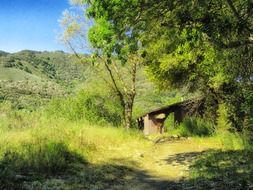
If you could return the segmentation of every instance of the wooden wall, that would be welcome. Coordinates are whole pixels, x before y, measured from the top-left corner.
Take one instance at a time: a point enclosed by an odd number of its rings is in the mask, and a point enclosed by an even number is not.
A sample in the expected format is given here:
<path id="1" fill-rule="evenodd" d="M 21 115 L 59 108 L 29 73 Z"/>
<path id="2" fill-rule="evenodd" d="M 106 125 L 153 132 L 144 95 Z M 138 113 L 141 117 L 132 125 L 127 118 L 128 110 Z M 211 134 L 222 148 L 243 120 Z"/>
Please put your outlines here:
<path id="1" fill-rule="evenodd" d="M 143 131 L 145 135 L 156 134 L 165 132 L 164 131 L 164 122 L 166 118 L 162 119 L 158 119 L 154 116 L 156 115 L 146 115 L 144 118 L 144 129 Z"/>

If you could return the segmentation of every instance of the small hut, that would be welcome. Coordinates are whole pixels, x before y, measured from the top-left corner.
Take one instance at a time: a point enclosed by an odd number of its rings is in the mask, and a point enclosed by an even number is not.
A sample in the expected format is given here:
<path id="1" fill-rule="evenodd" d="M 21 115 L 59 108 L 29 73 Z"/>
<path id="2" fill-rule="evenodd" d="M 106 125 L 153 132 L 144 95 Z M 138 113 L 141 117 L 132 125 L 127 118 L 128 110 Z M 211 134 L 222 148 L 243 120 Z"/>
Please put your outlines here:
<path id="1" fill-rule="evenodd" d="M 146 113 L 138 118 L 137 121 L 139 128 L 139 129 L 143 131 L 145 135 L 156 134 L 160 133 L 161 135 L 164 131 L 164 123 L 169 114 L 174 113 L 174 123 L 178 123 L 182 122 L 185 117 L 185 116 L 190 115 L 198 114 L 199 115 L 203 115 L 203 101 L 199 100 L 188 100 L 181 102 L 177 103 L 164 107 Z"/>

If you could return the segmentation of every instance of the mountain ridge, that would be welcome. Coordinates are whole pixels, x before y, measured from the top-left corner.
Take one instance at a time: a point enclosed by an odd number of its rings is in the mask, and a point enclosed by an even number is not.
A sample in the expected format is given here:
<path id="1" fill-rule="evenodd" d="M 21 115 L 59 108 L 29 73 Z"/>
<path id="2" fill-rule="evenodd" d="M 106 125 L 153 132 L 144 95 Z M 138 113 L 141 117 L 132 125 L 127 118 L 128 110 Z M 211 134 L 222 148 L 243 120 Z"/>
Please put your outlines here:
<path id="1" fill-rule="evenodd" d="M 14 102 L 22 102 L 22 99 L 34 99 L 30 97 L 39 97 L 36 101 L 40 102 L 40 100 L 47 101 L 52 98 L 64 96 L 71 93 L 76 86 L 86 80 L 85 72 L 86 68 L 85 64 L 78 64 L 78 61 L 74 55 L 60 51 L 54 51 L 52 52 L 44 51 L 23 50 L 16 53 L 9 53 L 2 51 L 0 51 L 0 74 L 0 101 L 7 100 Z M 22 108 L 26 106 L 18 106 Z"/>

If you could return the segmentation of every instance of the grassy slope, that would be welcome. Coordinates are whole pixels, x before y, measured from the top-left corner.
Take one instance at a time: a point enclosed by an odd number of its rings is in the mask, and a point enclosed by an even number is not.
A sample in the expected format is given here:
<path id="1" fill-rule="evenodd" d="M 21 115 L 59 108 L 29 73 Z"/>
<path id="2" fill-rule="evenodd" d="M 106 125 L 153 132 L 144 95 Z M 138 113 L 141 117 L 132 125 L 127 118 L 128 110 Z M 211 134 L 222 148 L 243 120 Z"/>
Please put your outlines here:
<path id="1" fill-rule="evenodd" d="M 48 88 L 37 88 L 43 93 L 46 91 L 50 92 L 48 97 L 56 97 L 70 92 L 74 92 L 78 89 L 83 88 L 83 86 L 89 86 L 89 83 L 95 84 L 101 89 L 108 88 L 108 84 L 105 84 L 99 75 L 101 75 L 108 79 L 109 75 L 104 71 L 101 72 L 93 71 L 85 65 L 78 64 L 77 59 L 69 54 L 66 54 L 62 52 L 37 52 L 25 50 L 14 54 L 2 54 L 5 56 L 0 56 L 0 88 L 2 88 L 2 94 L 0 91 L 0 99 L 4 97 L 9 100 L 24 99 L 29 100 L 26 94 L 35 94 L 29 90 L 35 88 L 34 86 L 42 87 L 45 86 Z M 149 111 L 165 105 L 177 102 L 181 100 L 180 96 L 174 91 L 158 92 L 155 87 L 147 78 L 145 72 L 145 68 L 139 68 L 137 75 L 137 94 L 134 109 L 134 116 L 137 117 Z M 20 87 L 14 88 L 17 84 L 30 93 L 24 94 L 20 93 L 19 88 Z M 3 67 L 7 62 L 15 66 L 9 67 Z M 26 107 L 18 101 L 19 107 Z M 27 86 L 27 81 L 29 81 L 30 86 Z M 15 93 L 15 98 L 10 96 Z M 40 97 L 38 93 L 34 95 Z M 55 94 L 53 89 L 56 89 Z M 46 85 L 49 83 L 50 81 L 50 85 Z M 58 93 L 62 91 L 62 94 Z M 34 102 L 33 99 L 31 105 Z"/>
<path id="2" fill-rule="evenodd" d="M 6 80 L 4 81 L 10 80 L 14 81 L 27 80 L 27 79 L 32 80 L 41 80 L 39 76 L 31 74 L 19 69 L 15 68 L 4 68 L 1 64 L 0 66 L 0 80 Z"/>
<path id="3" fill-rule="evenodd" d="M 79 80 L 85 79 L 82 72 L 86 69 L 83 65 L 77 64 L 76 65 L 77 61 L 74 56 L 63 52 L 38 52 L 25 50 L 20 52 L 12 54 L 5 54 L 0 57 L 0 80 L 22 80 L 26 78 L 33 80 L 35 78 L 39 78 L 42 80 L 49 80 L 57 82 L 67 83 L 75 79 L 81 79 Z M 10 66 L 3 66 L 8 64 Z"/>
<path id="4" fill-rule="evenodd" d="M 53 97 L 60 97 L 70 93 L 81 83 L 85 80 L 84 70 L 86 66 L 76 63 L 77 61 L 72 55 L 61 52 L 38 52 L 25 50 L 17 53 L 11 54 L 1 53 L 0 58 L 0 100 L 10 100 L 16 108 L 24 108 L 33 109 L 40 105 L 42 105 Z"/>

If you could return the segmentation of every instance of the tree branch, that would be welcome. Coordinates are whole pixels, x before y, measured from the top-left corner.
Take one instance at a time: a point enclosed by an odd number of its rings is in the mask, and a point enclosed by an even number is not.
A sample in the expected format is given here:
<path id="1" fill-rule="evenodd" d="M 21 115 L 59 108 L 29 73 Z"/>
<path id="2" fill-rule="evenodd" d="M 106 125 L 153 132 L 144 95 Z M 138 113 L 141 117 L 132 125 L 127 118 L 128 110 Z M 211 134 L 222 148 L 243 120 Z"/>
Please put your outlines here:
<path id="1" fill-rule="evenodd" d="M 253 41 L 249 39 L 247 40 L 241 40 L 235 41 L 228 43 L 227 44 L 220 41 L 214 41 L 214 43 L 218 45 L 220 47 L 226 49 L 230 49 L 237 48 L 243 46 L 252 44 L 253 46 Z"/>
<path id="2" fill-rule="evenodd" d="M 114 70 L 116 73 L 118 77 L 118 78 L 122 85 L 124 90 L 125 94 L 127 94 L 127 88 L 125 83 L 121 76 L 117 67 L 113 62 L 113 66 Z"/>
<path id="3" fill-rule="evenodd" d="M 66 41 L 67 43 L 70 48 L 78 59 L 82 62 L 82 58 L 75 50 L 71 43 L 67 40 Z"/>
<path id="4" fill-rule="evenodd" d="M 123 93 L 121 91 L 118 86 L 113 74 L 111 69 L 107 62 L 108 61 L 103 60 L 103 58 L 99 56 L 99 57 L 104 63 L 105 67 L 108 72 L 113 84 L 114 88 L 114 89 L 118 95 L 121 103 L 121 105 L 124 109 L 125 105 L 125 101 Z"/>
<path id="5" fill-rule="evenodd" d="M 226 0 L 230 8 L 235 16 L 238 20 L 238 21 L 242 22 L 240 21 L 244 21 L 239 14 L 234 5 L 232 1 L 233 0 Z"/>
<path id="6" fill-rule="evenodd" d="M 241 17 L 239 13 L 236 9 L 232 1 L 233 0 L 226 0 L 235 17 L 237 18 L 237 20 L 245 25 L 245 29 L 246 29 L 251 32 L 253 32 L 253 30 L 250 26 L 246 25 L 250 23 L 246 22 L 248 21 L 246 18 L 246 20 Z M 249 13 L 248 17 L 249 19 L 250 14 L 250 10 L 248 10 L 248 15 Z M 248 2 L 248 6 L 250 7 L 251 6 Z"/>
<path id="7" fill-rule="evenodd" d="M 136 94 L 136 80 L 137 68 L 137 64 L 136 60 L 133 60 L 132 67 L 132 74 L 131 72 L 132 80 L 131 95 L 131 97 L 133 100 Z"/>

